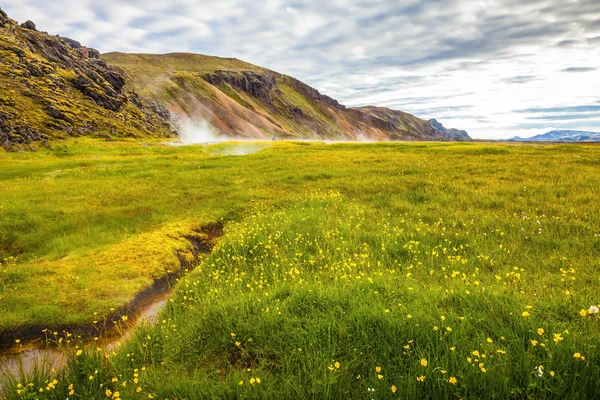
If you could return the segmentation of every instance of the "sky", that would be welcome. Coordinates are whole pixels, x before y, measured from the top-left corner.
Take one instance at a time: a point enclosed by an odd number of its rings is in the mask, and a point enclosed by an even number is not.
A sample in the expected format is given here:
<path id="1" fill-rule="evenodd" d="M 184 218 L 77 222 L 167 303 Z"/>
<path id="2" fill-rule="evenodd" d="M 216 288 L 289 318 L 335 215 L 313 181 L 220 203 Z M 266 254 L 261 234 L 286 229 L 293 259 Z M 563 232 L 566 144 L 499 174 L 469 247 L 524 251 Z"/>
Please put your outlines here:
<path id="1" fill-rule="evenodd" d="M 226 57 L 233 57 L 298 78 L 348 106 L 377 105 L 405 111 L 426 119 L 435 118 L 447 127 L 466 129 L 473 138 L 528 137 L 554 129 L 574 129 L 600 132 L 600 0 L 330 0 L 326 1 L 272 0 L 121 0 L 0 0 L 0 5 L 14 20 L 33 20 L 39 29 L 71 38 L 103 52 L 117 51 L 143 53 L 191 52 Z"/>

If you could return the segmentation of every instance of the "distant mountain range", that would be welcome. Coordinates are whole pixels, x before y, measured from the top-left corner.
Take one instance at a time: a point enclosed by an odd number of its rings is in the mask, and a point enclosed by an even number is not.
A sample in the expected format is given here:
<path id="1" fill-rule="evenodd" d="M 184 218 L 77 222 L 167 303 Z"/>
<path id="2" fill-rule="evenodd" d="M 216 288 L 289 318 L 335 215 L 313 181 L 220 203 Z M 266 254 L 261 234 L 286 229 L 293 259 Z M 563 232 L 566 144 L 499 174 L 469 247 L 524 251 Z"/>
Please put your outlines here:
<path id="1" fill-rule="evenodd" d="M 522 138 L 518 136 L 508 139 L 508 141 L 529 142 L 600 142 L 600 133 L 596 132 L 592 132 L 571 130 L 553 130 L 546 133 L 527 138 Z"/>

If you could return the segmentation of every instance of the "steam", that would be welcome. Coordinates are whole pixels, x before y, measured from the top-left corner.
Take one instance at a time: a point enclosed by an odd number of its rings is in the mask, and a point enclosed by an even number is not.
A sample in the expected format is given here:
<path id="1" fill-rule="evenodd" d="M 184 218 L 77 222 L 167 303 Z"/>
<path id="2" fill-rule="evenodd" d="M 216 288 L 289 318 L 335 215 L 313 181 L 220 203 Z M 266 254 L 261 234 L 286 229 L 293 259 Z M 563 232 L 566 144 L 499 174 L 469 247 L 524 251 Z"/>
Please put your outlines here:
<path id="1" fill-rule="evenodd" d="M 202 144 L 227 141 L 229 139 L 225 136 L 223 136 L 205 120 L 193 120 L 188 118 L 179 120 L 177 123 L 180 135 L 180 141 L 182 145 Z"/>

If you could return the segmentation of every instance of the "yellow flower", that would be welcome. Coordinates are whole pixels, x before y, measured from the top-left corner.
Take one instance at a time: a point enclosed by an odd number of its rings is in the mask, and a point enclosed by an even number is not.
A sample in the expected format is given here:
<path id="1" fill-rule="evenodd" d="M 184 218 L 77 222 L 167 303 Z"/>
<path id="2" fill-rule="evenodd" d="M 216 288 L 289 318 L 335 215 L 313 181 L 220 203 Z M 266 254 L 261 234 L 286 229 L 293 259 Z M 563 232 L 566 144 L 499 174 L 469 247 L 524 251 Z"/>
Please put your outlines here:
<path id="1" fill-rule="evenodd" d="M 538 341 L 536 340 L 531 340 L 531 342 L 532 346 L 536 346 L 538 343 Z"/>
<path id="2" fill-rule="evenodd" d="M 538 328 L 537 331 L 538 335 L 540 335 L 540 336 L 544 334 L 544 329 L 542 328 Z"/>
<path id="3" fill-rule="evenodd" d="M 525 311 L 521 313 L 522 317 L 526 317 L 530 316 L 529 312 Z"/>
<path id="4" fill-rule="evenodd" d="M 396 393 L 397 389 L 393 384 L 391 387 L 391 391 L 394 393 Z"/>
<path id="5" fill-rule="evenodd" d="M 478 357 L 480 357 L 480 354 L 478 350 L 476 350 L 472 352 L 472 355 Z"/>
<path id="6" fill-rule="evenodd" d="M 94 376 L 92 375 L 91 374 L 88 378 L 90 381 L 94 379 Z"/>
<path id="7" fill-rule="evenodd" d="M 377 373 L 380 373 L 381 371 L 381 367 L 378 366 L 375 368 Z"/>
<path id="8" fill-rule="evenodd" d="M 573 357 L 578 359 L 582 358 L 581 354 L 579 352 L 575 352 Z"/>
<path id="9" fill-rule="evenodd" d="M 141 387 L 137 387 L 136 390 L 137 394 L 138 393 L 142 391 L 142 388 Z"/>
<path id="10" fill-rule="evenodd" d="M 111 397 L 112 395 L 112 391 L 108 389 L 105 391 L 105 393 L 107 397 Z"/>
<path id="11" fill-rule="evenodd" d="M 423 382 L 425 381 L 425 376 L 422 375 L 416 378 L 418 380 L 416 381 Z"/>
<path id="12" fill-rule="evenodd" d="M 408 314 L 407 317 L 409 319 L 413 318 L 412 317 L 412 315 Z"/>
<path id="13" fill-rule="evenodd" d="M 497 353 L 502 354 L 506 354 L 506 351 L 499 349 L 498 348 Z"/>
<path id="14" fill-rule="evenodd" d="M 447 318 L 443 315 L 440 317 L 441 321 L 443 321 Z"/>
<path id="15" fill-rule="evenodd" d="M 457 383 L 457 379 L 454 377 L 450 377 L 448 381 L 450 383 L 454 385 Z"/>
<path id="16" fill-rule="evenodd" d="M 425 359 L 421 359 L 420 362 L 420 363 L 423 367 L 427 367 L 428 363 L 429 362 Z"/>
<path id="17" fill-rule="evenodd" d="M 492 339 L 488 337 L 487 340 L 488 343 L 493 343 L 493 340 Z"/>
<path id="18" fill-rule="evenodd" d="M 455 348 L 457 347 L 451 347 L 450 349 L 451 351 L 455 351 Z"/>
<path id="19" fill-rule="evenodd" d="M 83 352 L 81 349 L 76 352 L 76 356 L 80 356 Z"/>
<path id="20" fill-rule="evenodd" d="M 433 329 L 435 331 L 439 330 L 438 326 L 434 326 Z"/>
<path id="21" fill-rule="evenodd" d="M 384 376 L 380 374 L 376 375 L 379 377 L 377 378 L 381 380 L 382 379 L 383 379 Z"/>
<path id="22" fill-rule="evenodd" d="M 256 382 L 255 378 L 251 378 L 250 381 L 251 384 L 254 384 Z"/>
<path id="23" fill-rule="evenodd" d="M 256 379 L 257 384 L 260 384 L 261 382 L 261 380 L 258 376 Z"/>
<path id="24" fill-rule="evenodd" d="M 334 364 L 335 368 L 339 369 L 341 365 L 340 364 L 340 363 L 336 361 Z"/>
<path id="25" fill-rule="evenodd" d="M 586 317 L 588 313 L 587 310 L 583 309 L 581 309 L 579 313 L 582 317 Z"/>
<path id="26" fill-rule="evenodd" d="M 555 372 L 554 371 L 550 371 L 549 373 L 553 378 L 555 374 Z"/>
<path id="27" fill-rule="evenodd" d="M 15 339 L 15 343 L 18 344 L 19 344 L 21 340 L 19 339 Z"/>

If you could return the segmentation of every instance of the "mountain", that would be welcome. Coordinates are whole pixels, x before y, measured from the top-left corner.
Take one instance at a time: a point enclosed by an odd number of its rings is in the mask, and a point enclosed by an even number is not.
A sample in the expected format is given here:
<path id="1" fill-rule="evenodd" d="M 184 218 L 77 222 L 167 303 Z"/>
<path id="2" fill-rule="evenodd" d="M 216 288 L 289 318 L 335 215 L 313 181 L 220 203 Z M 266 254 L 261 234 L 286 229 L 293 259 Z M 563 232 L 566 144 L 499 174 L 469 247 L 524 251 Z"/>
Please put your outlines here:
<path id="1" fill-rule="evenodd" d="M 162 55 L 110 53 L 103 55 L 109 64 L 122 68 L 129 86 L 138 92 L 159 102 L 179 118 L 206 120 L 224 134 L 231 137 L 332 139 L 359 140 L 449 140 L 453 138 L 438 132 L 426 121 L 404 112 L 373 106 L 349 108 L 294 78 L 238 60 L 183 53 L 175 53 Z"/>
<path id="2" fill-rule="evenodd" d="M 89 135 L 103 137 L 172 137 L 183 132 L 190 123 L 207 121 L 220 134 L 234 138 L 298 138 L 339 140 L 414 141 L 435 140 L 440 141 L 465 140 L 456 130 L 437 129 L 429 122 L 404 112 L 373 106 L 349 108 L 294 78 L 235 59 L 183 53 L 159 55 L 114 53 L 102 54 L 71 39 L 37 31 L 34 22 L 28 21 L 20 25 L 0 10 L 0 84 L 3 89 L 0 95 L 0 144 L 7 149 L 28 146 L 32 143 L 71 136 Z"/>
<path id="3" fill-rule="evenodd" d="M 583 131 L 569 130 L 553 130 L 546 133 L 527 138 L 522 138 L 517 136 L 507 141 L 533 142 L 600 142 L 600 133 Z"/>
<path id="4" fill-rule="evenodd" d="M 439 122 L 435 119 L 431 119 L 428 121 L 432 127 L 439 133 L 445 136 L 454 140 L 461 141 L 468 141 L 472 140 L 466 131 L 452 128 L 451 129 L 447 129 Z"/>
<path id="5" fill-rule="evenodd" d="M 166 120 L 168 113 L 160 104 L 146 100 L 124 87 L 125 79 L 117 70 L 107 65 L 96 50 L 82 46 L 77 41 L 37 31 L 34 23 L 30 21 L 19 25 L 0 9 L 0 110 L 0 145 L 8 149 L 15 146 L 69 136 L 90 135 L 113 135 L 137 137 L 142 136 L 172 136 L 173 132 Z"/>

